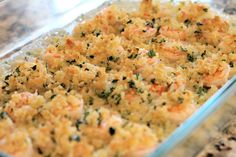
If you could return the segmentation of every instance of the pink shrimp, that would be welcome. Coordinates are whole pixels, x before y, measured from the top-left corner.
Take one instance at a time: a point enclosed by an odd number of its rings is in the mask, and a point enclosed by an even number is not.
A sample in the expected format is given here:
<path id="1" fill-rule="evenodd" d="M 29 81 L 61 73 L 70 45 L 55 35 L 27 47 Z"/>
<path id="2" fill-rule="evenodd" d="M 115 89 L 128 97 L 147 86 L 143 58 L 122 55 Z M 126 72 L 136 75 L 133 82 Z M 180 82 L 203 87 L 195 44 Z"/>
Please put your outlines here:
<path id="1" fill-rule="evenodd" d="M 165 26 L 161 28 L 160 31 L 161 35 L 162 35 L 168 38 L 173 39 L 177 41 L 181 40 L 182 41 L 186 40 L 187 38 L 186 32 L 182 30 L 178 29 L 171 28 L 167 26 Z"/>
<path id="2" fill-rule="evenodd" d="M 160 54 L 164 56 L 166 58 L 172 61 L 176 61 L 182 59 L 184 59 L 186 56 L 186 54 L 174 47 L 166 47 L 162 46 L 161 49 Z"/>
<path id="3" fill-rule="evenodd" d="M 31 141 L 29 137 L 26 133 L 17 130 L 12 133 L 9 134 L 2 139 L 0 141 L 0 149 L 1 151 L 10 155 L 13 157 L 29 157 L 33 156 L 33 147 Z"/>
<path id="4" fill-rule="evenodd" d="M 179 124 L 189 117 L 196 109 L 195 105 L 191 103 L 190 104 L 188 103 L 184 103 L 186 104 L 182 104 L 172 105 L 172 106 L 167 108 L 167 115 L 168 119 Z"/>
<path id="5" fill-rule="evenodd" d="M 203 81 L 204 85 L 209 86 L 214 85 L 218 87 L 220 87 L 228 80 L 230 72 L 230 68 L 228 64 L 224 63 L 226 64 L 223 64 L 223 66 L 218 68 L 214 74 L 205 76 L 203 79 Z"/>
<path id="6" fill-rule="evenodd" d="M 154 86 L 153 84 L 149 90 L 150 90 L 150 91 L 158 93 L 158 95 L 160 95 L 164 92 L 165 88 L 165 87 L 160 85 L 154 84 Z"/>

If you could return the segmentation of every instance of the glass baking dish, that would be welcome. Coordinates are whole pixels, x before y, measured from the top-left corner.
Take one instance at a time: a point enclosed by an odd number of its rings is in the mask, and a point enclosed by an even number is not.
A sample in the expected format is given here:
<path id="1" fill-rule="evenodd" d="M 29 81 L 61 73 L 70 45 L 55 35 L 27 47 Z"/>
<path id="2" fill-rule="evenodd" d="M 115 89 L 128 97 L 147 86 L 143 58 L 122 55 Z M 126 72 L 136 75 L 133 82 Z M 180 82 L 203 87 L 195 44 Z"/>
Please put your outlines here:
<path id="1" fill-rule="evenodd" d="M 235 156 L 235 152 L 233 151 L 234 147 L 228 147 L 227 142 L 231 137 L 235 137 L 236 108 L 235 104 L 236 100 L 235 96 L 230 98 L 226 100 L 227 96 L 232 95 L 236 90 L 235 82 L 234 84 L 223 92 L 218 98 L 214 95 L 211 99 L 215 98 L 214 104 L 208 103 L 209 101 L 200 109 L 203 112 L 199 112 L 192 116 L 185 124 L 188 126 L 187 133 L 191 127 L 192 131 L 187 137 L 186 132 L 182 133 L 185 134 L 182 136 L 180 132 L 184 130 L 179 129 L 178 131 L 176 130 L 178 137 L 173 134 L 168 140 L 170 140 L 166 144 L 172 145 L 170 144 L 174 143 L 170 141 L 181 141 L 180 140 L 183 136 L 185 138 L 171 150 L 167 153 L 167 157 L 179 156 L 183 157 L 192 156 L 203 155 L 199 153 L 201 153 L 203 149 L 207 146 L 213 146 L 213 149 L 209 149 L 209 147 L 204 151 L 205 155 L 210 154 L 209 156 L 214 153 L 224 155 L 222 156 L 227 156 L 226 152 L 227 153 L 231 151 L 231 155 Z M 194 121 L 197 121 L 197 124 L 200 120 L 201 118 L 202 122 L 194 129 Z M 223 143 L 220 141 L 224 141 L 222 147 L 218 146 L 217 143 Z M 235 78 L 231 81 L 235 81 Z M 197 114 L 201 114 L 201 117 Z M 184 126 L 182 129 L 186 129 Z M 228 138 L 228 140 L 225 139 Z"/>
<path id="2" fill-rule="evenodd" d="M 66 19 L 59 19 L 52 25 L 46 26 L 41 29 L 32 32 L 30 36 L 22 40 L 17 43 L 12 47 L 3 50 L 0 54 L 0 64 L 1 72 L 5 72 L 8 66 L 5 62 L 10 62 L 16 59 L 21 58 L 26 56 L 28 52 L 36 51 L 37 52 L 46 48 L 53 41 L 54 37 L 59 38 L 71 33 L 75 25 L 82 22 L 87 19 L 91 18 L 104 8 L 112 4 L 116 4 L 120 7 L 130 11 L 137 9 L 141 0 L 114 0 L 110 1 L 106 0 L 96 1 L 89 0 L 84 2 L 82 6 L 78 7 L 79 12 L 75 12 L 70 14 L 71 18 L 66 17 Z M 151 157 L 159 157 L 167 155 L 169 151 L 170 152 L 169 156 L 178 156 L 180 155 L 175 155 L 176 149 L 180 150 L 184 150 L 186 153 L 188 147 L 183 147 L 184 144 L 178 144 L 182 141 L 187 141 L 189 136 L 197 127 L 202 126 L 201 124 L 208 120 L 209 115 L 218 115 L 216 111 L 227 98 L 235 93 L 236 89 L 236 77 L 232 77 L 228 82 L 209 99 L 190 117 L 171 134 L 166 140 L 162 142 L 150 156 Z M 213 0 L 201 0 L 201 1 L 209 4 L 213 7 Z M 86 6 L 93 6 L 86 9 L 83 8 Z M 215 126 L 219 123 L 214 123 Z M 220 7 L 218 4 L 217 6 L 219 9 Z M 184 156 L 183 154 L 179 156 Z"/>

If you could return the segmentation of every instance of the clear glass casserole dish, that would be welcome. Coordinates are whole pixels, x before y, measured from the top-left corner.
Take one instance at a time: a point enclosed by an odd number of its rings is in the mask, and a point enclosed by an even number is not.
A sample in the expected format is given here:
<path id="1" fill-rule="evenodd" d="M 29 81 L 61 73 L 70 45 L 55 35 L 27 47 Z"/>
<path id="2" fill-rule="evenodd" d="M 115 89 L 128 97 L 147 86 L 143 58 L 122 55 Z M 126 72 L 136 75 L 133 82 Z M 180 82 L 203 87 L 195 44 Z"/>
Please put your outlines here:
<path id="1" fill-rule="evenodd" d="M 100 1 L 97 5 L 95 10 L 92 6 L 92 10 L 87 13 L 85 13 L 89 10 L 84 10 L 77 14 L 79 17 L 72 16 L 74 17 L 69 20 L 65 21 L 59 19 L 54 25 L 46 26 L 45 28 L 32 33 L 32 35 L 18 43 L 13 48 L 4 50 L 1 54 L 1 65 L 2 71 L 9 66 L 5 64 L 6 61 L 10 62 L 17 58 L 21 58 L 25 56 L 29 52 L 43 49 L 49 45 L 49 44 L 54 41 L 50 40 L 55 36 L 59 36 L 63 37 L 66 34 L 70 34 L 75 25 L 79 22 L 83 22 L 83 21 L 92 17 L 104 8 L 112 4 L 115 4 L 127 10 L 137 9 L 140 2 L 139 0 L 133 0 L 129 1 L 121 0 L 115 0 L 113 1 L 105 2 L 104 4 L 100 5 L 102 1 Z M 168 152 L 174 148 L 176 144 L 177 144 L 184 139 L 201 123 L 212 113 L 219 107 L 222 102 L 226 100 L 228 96 L 232 95 L 235 91 L 236 85 L 236 77 L 234 77 L 230 80 L 217 92 L 206 102 L 189 118 L 166 139 L 155 151 L 151 156 L 164 156 Z M 91 4 L 96 5 L 93 1 L 85 2 L 87 6 Z M 211 4 L 213 1 L 203 1 Z M 86 14 L 80 16 L 81 12 Z M 49 31 L 52 31 L 44 35 L 43 34 Z M 56 29 L 58 30 L 51 30 Z"/>

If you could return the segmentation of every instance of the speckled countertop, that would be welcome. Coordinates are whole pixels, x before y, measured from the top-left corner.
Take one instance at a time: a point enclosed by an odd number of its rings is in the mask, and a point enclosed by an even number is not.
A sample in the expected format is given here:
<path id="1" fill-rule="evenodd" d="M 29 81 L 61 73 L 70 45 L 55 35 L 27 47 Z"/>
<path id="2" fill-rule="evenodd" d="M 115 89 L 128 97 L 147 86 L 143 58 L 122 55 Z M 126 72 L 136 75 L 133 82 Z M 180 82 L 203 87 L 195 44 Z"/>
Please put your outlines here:
<path id="1" fill-rule="evenodd" d="M 68 12 L 78 5 L 82 0 L 26 0 L 0 0 L 0 50 L 10 43 L 14 43 L 23 38 L 29 36 L 32 32 L 37 30 L 46 25 L 50 24 L 54 19 L 59 17 Z"/>

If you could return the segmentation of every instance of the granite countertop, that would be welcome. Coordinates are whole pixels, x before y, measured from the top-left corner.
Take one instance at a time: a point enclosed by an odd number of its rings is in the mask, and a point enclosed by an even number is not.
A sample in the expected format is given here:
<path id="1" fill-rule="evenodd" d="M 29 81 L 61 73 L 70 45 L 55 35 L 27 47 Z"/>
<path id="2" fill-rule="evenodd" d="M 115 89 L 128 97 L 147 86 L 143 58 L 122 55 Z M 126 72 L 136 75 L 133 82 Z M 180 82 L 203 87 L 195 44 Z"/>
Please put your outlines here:
<path id="1" fill-rule="evenodd" d="M 53 22 L 54 19 L 64 15 L 82 2 L 84 0 L 22 0 L 0 0 L 0 50 L 4 48 L 9 44 L 16 43 L 20 39 L 24 38 L 28 36 L 33 32 L 41 28 L 46 25 L 48 25 Z"/>

